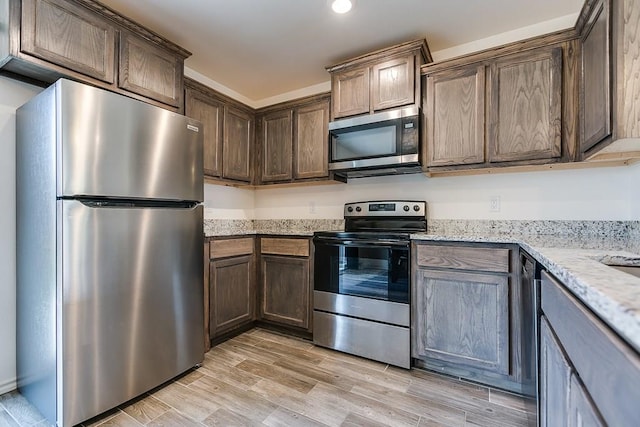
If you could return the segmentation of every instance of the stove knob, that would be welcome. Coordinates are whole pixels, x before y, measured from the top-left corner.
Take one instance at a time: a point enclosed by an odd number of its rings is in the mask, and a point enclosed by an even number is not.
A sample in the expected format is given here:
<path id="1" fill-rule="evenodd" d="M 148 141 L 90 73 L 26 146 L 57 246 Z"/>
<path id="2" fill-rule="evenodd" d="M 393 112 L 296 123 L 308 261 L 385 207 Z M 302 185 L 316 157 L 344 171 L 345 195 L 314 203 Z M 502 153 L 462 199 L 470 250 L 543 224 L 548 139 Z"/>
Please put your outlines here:
<path id="1" fill-rule="evenodd" d="M 349 213 L 353 212 L 354 208 L 353 210 L 353 207 L 348 207 L 347 210 Z"/>
<path id="2" fill-rule="evenodd" d="M 413 210 L 417 212 L 420 210 L 420 206 L 416 204 L 416 205 L 413 206 Z"/>
<path id="3" fill-rule="evenodd" d="M 404 205 L 403 209 L 406 213 L 407 212 L 410 210 L 410 207 L 407 205 Z"/>
<path id="4" fill-rule="evenodd" d="M 359 206 L 357 207 L 356 208 L 356 212 L 361 212 L 362 210 L 363 209 Z"/>

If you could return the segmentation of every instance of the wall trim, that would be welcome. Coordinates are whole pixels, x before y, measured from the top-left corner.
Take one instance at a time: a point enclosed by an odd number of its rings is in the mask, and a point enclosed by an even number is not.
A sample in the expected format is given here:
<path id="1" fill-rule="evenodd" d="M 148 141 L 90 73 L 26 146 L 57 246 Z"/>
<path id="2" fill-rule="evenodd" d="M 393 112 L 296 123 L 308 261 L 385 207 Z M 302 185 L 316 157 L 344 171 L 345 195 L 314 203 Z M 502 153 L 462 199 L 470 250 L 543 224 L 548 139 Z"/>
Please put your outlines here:
<path id="1" fill-rule="evenodd" d="M 16 378 L 13 378 L 0 383 L 0 395 L 4 394 L 17 389 L 17 382 Z"/>

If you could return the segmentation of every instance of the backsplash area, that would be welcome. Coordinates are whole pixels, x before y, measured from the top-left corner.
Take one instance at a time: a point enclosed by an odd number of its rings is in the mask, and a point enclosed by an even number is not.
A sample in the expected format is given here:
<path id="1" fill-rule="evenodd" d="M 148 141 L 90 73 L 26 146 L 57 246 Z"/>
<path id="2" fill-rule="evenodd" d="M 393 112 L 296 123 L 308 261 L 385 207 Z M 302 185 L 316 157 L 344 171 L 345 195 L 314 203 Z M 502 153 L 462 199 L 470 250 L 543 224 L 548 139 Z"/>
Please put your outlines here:
<path id="1" fill-rule="evenodd" d="M 640 221 L 601 221 L 557 220 L 459 220 L 429 219 L 427 225 L 429 234 L 452 235 L 501 235 L 577 237 L 586 237 L 627 242 L 640 253 Z M 309 235 L 316 231 L 344 230 L 344 220 L 330 219 L 262 219 L 258 220 L 240 219 L 210 219 L 204 219 L 204 230 L 206 236 L 221 236 L 251 234 L 270 234 Z"/>
<path id="2" fill-rule="evenodd" d="M 339 230 L 343 230 L 344 226 L 344 220 L 328 219 L 312 219 L 304 220 L 290 219 L 256 220 L 212 219 L 204 219 L 204 232 L 206 236 L 222 236 L 248 234 L 270 234 L 293 235 L 309 235 L 316 231 Z"/>

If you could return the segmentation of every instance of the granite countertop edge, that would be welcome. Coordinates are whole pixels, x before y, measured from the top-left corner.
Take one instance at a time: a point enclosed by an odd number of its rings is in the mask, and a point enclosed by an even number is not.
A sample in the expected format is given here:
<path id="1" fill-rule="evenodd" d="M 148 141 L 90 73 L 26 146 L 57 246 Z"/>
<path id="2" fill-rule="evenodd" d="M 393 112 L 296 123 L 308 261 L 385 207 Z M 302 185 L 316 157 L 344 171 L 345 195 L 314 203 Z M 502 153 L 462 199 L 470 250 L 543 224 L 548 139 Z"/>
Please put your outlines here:
<path id="1" fill-rule="evenodd" d="M 586 249 L 582 247 L 598 247 L 598 245 L 589 245 L 590 237 L 579 238 L 551 236 L 469 235 L 462 234 L 450 235 L 416 233 L 411 236 L 412 240 L 427 241 L 438 241 L 517 244 L 533 257 L 574 295 L 622 337 L 630 345 L 640 352 L 640 278 L 616 270 L 599 261 L 612 260 L 615 264 L 630 265 L 640 265 L 640 255 L 624 249 L 624 244 L 612 245 L 613 249 L 602 248 Z"/>

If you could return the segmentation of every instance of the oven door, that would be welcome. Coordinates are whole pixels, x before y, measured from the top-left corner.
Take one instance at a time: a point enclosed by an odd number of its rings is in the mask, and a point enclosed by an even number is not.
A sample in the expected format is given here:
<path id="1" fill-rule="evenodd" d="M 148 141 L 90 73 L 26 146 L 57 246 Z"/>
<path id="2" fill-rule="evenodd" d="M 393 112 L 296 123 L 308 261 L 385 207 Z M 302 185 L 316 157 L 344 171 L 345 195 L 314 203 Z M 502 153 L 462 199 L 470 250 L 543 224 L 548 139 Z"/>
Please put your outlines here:
<path id="1" fill-rule="evenodd" d="M 346 295 L 369 298 L 406 304 L 409 304 L 409 242 L 401 240 L 395 241 L 390 240 L 362 239 L 345 239 L 334 237 L 319 237 L 314 237 L 315 249 L 314 290 Z"/>

